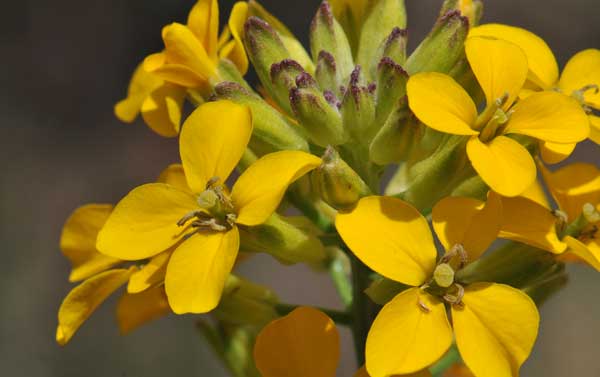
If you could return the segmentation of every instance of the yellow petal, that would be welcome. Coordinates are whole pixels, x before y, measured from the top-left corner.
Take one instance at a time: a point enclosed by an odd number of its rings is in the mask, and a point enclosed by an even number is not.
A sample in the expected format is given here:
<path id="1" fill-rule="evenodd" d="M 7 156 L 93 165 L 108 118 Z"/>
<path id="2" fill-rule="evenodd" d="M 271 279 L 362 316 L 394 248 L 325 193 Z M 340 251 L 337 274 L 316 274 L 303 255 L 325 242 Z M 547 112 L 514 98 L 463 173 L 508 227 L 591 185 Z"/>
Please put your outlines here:
<path id="1" fill-rule="evenodd" d="M 600 271 L 600 244 L 595 240 L 590 240 L 585 243 L 581 241 L 570 236 L 566 236 L 564 240 L 569 246 L 569 253 L 573 254 L 582 260 L 597 271 Z"/>
<path id="2" fill-rule="evenodd" d="M 600 145 L 600 117 L 592 115 L 589 115 L 590 127 L 590 132 L 589 139 L 596 143 L 596 144 Z"/>
<path id="3" fill-rule="evenodd" d="M 71 262 L 72 269 L 68 280 L 72 282 L 83 280 L 109 268 L 121 262 L 119 259 L 113 258 L 99 253 L 96 248 L 96 240 L 98 233 L 108 218 L 114 206 L 107 204 L 89 204 L 78 208 L 71 215 L 66 222 L 63 228 L 60 241 L 60 247 L 64 256 Z"/>
<path id="4" fill-rule="evenodd" d="M 147 96 L 164 83 L 159 77 L 145 71 L 141 63 L 134 72 L 129 85 L 127 97 L 116 104 L 114 108 L 114 112 L 118 119 L 124 122 L 129 123 L 133 122 L 139 113 L 143 103 Z"/>
<path id="5" fill-rule="evenodd" d="M 528 62 L 524 52 L 515 44 L 499 39 L 492 39 L 485 37 L 469 37 L 465 44 L 465 51 L 469 62 L 475 76 L 485 94 L 487 106 L 489 106 L 497 100 L 507 94 L 508 98 L 503 108 L 508 109 L 517 97 L 527 77 L 528 71 Z"/>
<path id="6" fill-rule="evenodd" d="M 516 197 L 512 198 L 502 197 L 502 224 L 500 237 L 524 243 L 556 254 L 560 254 L 566 250 L 567 245 L 560 241 L 556 232 L 557 217 L 548 208 L 524 197 Z"/>
<path id="7" fill-rule="evenodd" d="M 425 369 L 415 373 L 406 374 L 402 375 L 395 375 L 391 377 L 430 377 L 432 376 L 430 372 L 426 369 Z M 370 377 L 370 376 L 366 370 L 366 369 L 363 365 L 354 375 L 354 377 Z"/>
<path id="8" fill-rule="evenodd" d="M 169 303 L 172 309 L 176 314 L 193 313 L 206 313 L 215 308 L 219 302 L 225 282 L 234 265 L 239 249 L 239 230 L 235 227 L 226 232 L 210 233 L 199 233 L 192 236 L 181 243 L 174 252 L 167 267 L 165 286 Z"/>
<path id="9" fill-rule="evenodd" d="M 163 80 L 185 87 L 192 88 L 202 87 L 206 85 L 208 78 L 205 77 L 194 71 L 189 67 L 182 64 L 171 63 L 167 61 L 167 55 L 163 52 L 150 55 L 144 60 L 143 66 L 145 70 L 162 79 Z"/>
<path id="10" fill-rule="evenodd" d="M 551 207 L 548 200 L 547 196 L 540 182 L 536 179 L 532 185 L 522 194 L 519 196 L 521 196 L 539 204 L 544 207 L 550 209 Z"/>
<path id="11" fill-rule="evenodd" d="M 153 130 L 160 135 L 166 137 L 174 137 L 178 135 L 180 126 L 183 105 L 186 95 L 186 91 L 180 87 L 169 83 L 165 83 L 149 94 L 145 99 L 141 107 L 142 116 L 146 124 Z"/>
<path id="12" fill-rule="evenodd" d="M 554 172 L 550 172 L 547 168 L 541 166 L 542 173 L 549 189 L 560 209 L 566 213 L 569 221 L 574 221 L 582 212 L 582 208 L 585 203 L 600 203 L 600 170 L 594 164 L 580 163 L 574 163 L 561 168 Z"/>
<path id="13" fill-rule="evenodd" d="M 534 181 L 536 177 L 536 167 L 533 159 L 527 149 L 514 140 L 504 136 L 498 136 L 486 144 L 482 143 L 477 137 L 472 137 L 467 144 L 467 154 L 475 169 L 485 183 L 489 185 L 491 189 L 505 196 L 517 196 L 524 192 Z"/>
<path id="14" fill-rule="evenodd" d="M 556 92 L 545 91 L 536 93 L 522 100 L 514 107 L 514 111 L 503 133 L 507 134 L 514 133 L 531 136 L 540 140 L 564 144 L 571 144 L 585 140 L 589 134 L 589 120 L 579 104 L 572 98 Z"/>
<path id="15" fill-rule="evenodd" d="M 527 30 L 521 28 L 499 24 L 486 24 L 474 28 L 469 32 L 469 36 L 483 36 L 492 37 L 508 41 L 520 47 L 527 57 L 529 68 L 528 79 L 543 89 L 548 89 L 554 86 L 558 79 L 558 66 L 554 55 L 549 47 L 543 39 Z"/>
<path id="16" fill-rule="evenodd" d="M 263 156 L 243 172 L 233 187 L 231 197 L 238 211 L 237 223 L 251 226 L 263 223 L 276 209 L 289 185 L 321 164 L 321 159 L 308 153 L 300 151 L 280 151 Z"/>
<path id="17" fill-rule="evenodd" d="M 209 57 L 214 61 L 216 61 L 217 53 L 217 44 L 219 28 L 219 9 L 217 0 L 198 0 L 191 10 L 188 16 L 187 25 L 189 28 L 204 47 Z"/>
<path id="18" fill-rule="evenodd" d="M 167 265 L 172 253 L 172 249 L 153 256 L 150 261 L 139 270 L 131 275 L 127 288 L 128 293 L 138 293 L 146 290 L 151 287 L 156 285 L 164 280 Z"/>
<path id="19" fill-rule="evenodd" d="M 446 315 L 446 311 L 443 303 L 429 294 L 423 292 L 418 288 L 411 288 L 400 293 L 379 312 L 369 332 L 366 343 L 366 367 L 369 374 L 375 377 L 380 377 L 398 374 L 402 375 L 419 371 L 429 366 L 439 359 L 449 349 L 453 338 L 451 328 Z"/>
<path id="20" fill-rule="evenodd" d="M 178 64 L 187 67 L 200 76 L 207 79 L 213 76 L 216 70 L 215 61 L 211 60 L 207 53 L 205 47 L 201 42 L 187 26 L 177 23 L 173 23 L 164 27 L 162 31 L 162 36 L 165 46 L 165 53 L 168 64 Z M 215 33 L 214 46 L 216 50 L 216 35 Z"/>
<path id="21" fill-rule="evenodd" d="M 309 307 L 299 307 L 286 316 L 269 323 L 258 335 L 254 348 L 254 358 L 258 369 L 263 377 L 335 377 L 340 354 L 339 345 L 339 334 L 333 321 L 326 315 L 320 311 Z"/>
<path id="22" fill-rule="evenodd" d="M 469 262 L 478 259 L 496 239 L 500 230 L 502 211 L 502 203 L 497 195 L 490 194 L 486 203 L 471 198 L 459 197 L 448 197 L 443 199 L 434 206 L 432 213 L 432 223 L 440 241 L 447 251 L 456 244 L 462 244 L 469 256 Z"/>
<path id="23" fill-rule="evenodd" d="M 449 76 L 438 73 L 420 73 L 411 77 L 407 84 L 407 93 L 411 110 L 423 123 L 432 128 L 442 132 L 460 135 L 474 135 L 479 133 L 471 128 L 475 123 L 477 116 L 477 110 L 472 100 L 464 89 Z"/>
<path id="24" fill-rule="evenodd" d="M 198 107 L 185 121 L 180 138 L 180 150 L 181 158 L 189 186 L 194 192 L 199 193 L 205 190 L 207 182 L 217 176 L 222 184 L 224 183 L 243 155 L 252 133 L 252 115 L 249 108 L 229 101 L 217 101 L 206 103 Z"/>
<path id="25" fill-rule="evenodd" d="M 105 271 L 86 280 L 70 291 L 60 306 L 58 314 L 58 325 L 56 333 L 56 340 L 58 344 L 63 345 L 67 344 L 75 333 L 96 309 L 102 303 L 115 291 L 124 284 L 125 284 L 135 267 L 128 269 L 116 269 Z"/>
<path id="26" fill-rule="evenodd" d="M 246 74 L 249 64 L 242 39 L 244 28 L 244 24 L 248 15 L 248 6 L 246 2 L 239 1 L 233 6 L 228 23 L 229 29 L 234 39 L 234 44 L 225 57 L 231 60 L 235 64 L 242 75 Z"/>
<path id="27" fill-rule="evenodd" d="M 161 173 L 156 182 L 165 183 L 178 189 L 184 191 L 191 192 L 191 189 L 189 188 L 183 168 L 182 164 L 171 164 Z"/>
<path id="28" fill-rule="evenodd" d="M 111 214 L 98 236 L 96 247 L 104 254 L 126 260 L 138 260 L 148 258 L 168 249 L 180 240 L 187 233 L 187 229 L 177 225 L 178 221 L 187 214 L 199 208 L 194 197 L 188 193 L 162 183 L 154 183 L 141 186 L 133 190 L 124 198 L 120 201 Z"/>
<path id="29" fill-rule="evenodd" d="M 117 321 L 121 334 L 126 334 L 134 330 L 140 326 L 158 318 L 165 316 L 171 312 L 164 289 L 164 286 L 160 285 L 136 294 L 124 293 L 118 301 L 116 312 Z"/>
<path id="30" fill-rule="evenodd" d="M 476 283 L 468 287 L 463 298 L 464 308 L 452 307 L 452 317 L 457 346 L 465 363 L 474 374 L 479 377 L 503 377 L 507 376 L 518 377 L 520 367 L 528 357 L 536 340 L 539 324 L 539 314 L 533 301 L 524 293 L 514 288 L 500 284 Z"/>
<path id="31" fill-rule="evenodd" d="M 346 244 L 360 260 L 375 271 L 388 278 L 408 285 L 419 286 L 432 274 L 435 267 L 437 253 L 433 242 L 433 238 L 426 219 L 411 205 L 399 199 L 388 197 L 371 196 L 361 199 L 353 210 L 348 213 L 339 213 L 336 217 L 336 227 L 340 235 Z"/>
<path id="32" fill-rule="evenodd" d="M 573 56 L 568 62 L 563 70 L 559 83 L 559 87 L 566 95 L 571 95 L 573 91 L 579 90 L 588 85 L 593 85 L 600 86 L 600 50 L 596 49 L 588 49 L 580 52 Z M 600 90 L 589 89 L 584 94 L 584 101 L 596 109 L 600 109 Z"/>
<path id="33" fill-rule="evenodd" d="M 540 142 L 540 153 L 542 160 L 548 164 L 555 164 L 559 163 L 563 161 L 571 155 L 577 145 L 576 143 L 570 144 L 563 144 L 548 142 Z"/>

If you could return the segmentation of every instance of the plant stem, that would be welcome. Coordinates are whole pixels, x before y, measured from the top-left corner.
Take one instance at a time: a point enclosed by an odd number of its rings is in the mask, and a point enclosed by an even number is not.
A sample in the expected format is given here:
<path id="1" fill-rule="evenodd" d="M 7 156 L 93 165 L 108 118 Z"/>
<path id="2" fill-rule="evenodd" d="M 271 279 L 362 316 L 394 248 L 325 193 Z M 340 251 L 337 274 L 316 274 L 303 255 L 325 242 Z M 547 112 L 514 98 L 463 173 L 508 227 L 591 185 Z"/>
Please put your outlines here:
<path id="1" fill-rule="evenodd" d="M 369 330 L 378 310 L 376 306 L 363 291 L 370 285 L 370 269 L 366 266 L 352 254 L 349 252 L 350 256 L 352 269 L 352 280 L 353 290 L 352 311 L 354 319 L 352 328 L 355 348 L 357 362 L 360 367 L 365 364 L 365 346 L 366 340 Z"/>
<path id="2" fill-rule="evenodd" d="M 342 302 L 347 309 L 352 307 L 353 294 L 352 293 L 353 291 L 351 283 L 346 273 L 344 266 L 344 261 L 339 257 L 332 260 L 329 266 L 329 272 L 332 279 L 337 292 Z"/>
<path id="3" fill-rule="evenodd" d="M 314 307 L 329 316 L 332 320 L 338 324 L 346 325 L 348 326 L 352 324 L 353 318 L 351 314 L 345 311 L 341 311 L 333 309 Z M 301 305 L 297 305 L 281 303 L 275 306 L 276 311 L 281 315 L 287 315 L 295 309 Z"/>
<path id="4" fill-rule="evenodd" d="M 455 344 L 454 343 L 447 353 L 435 364 L 429 369 L 433 377 L 442 377 L 444 372 L 454 364 L 460 361 L 461 357 Z"/>

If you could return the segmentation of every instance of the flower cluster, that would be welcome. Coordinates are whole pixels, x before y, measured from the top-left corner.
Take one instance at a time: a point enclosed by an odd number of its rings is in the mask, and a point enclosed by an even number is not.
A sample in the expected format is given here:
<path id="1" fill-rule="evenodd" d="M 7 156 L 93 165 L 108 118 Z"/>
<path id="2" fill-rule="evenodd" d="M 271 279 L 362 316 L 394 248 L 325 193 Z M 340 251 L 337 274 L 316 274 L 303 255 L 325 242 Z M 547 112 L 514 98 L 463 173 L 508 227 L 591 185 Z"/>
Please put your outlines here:
<path id="1" fill-rule="evenodd" d="M 88 204 L 77 209 L 65 223 L 60 247 L 73 266 L 69 281 L 80 283 L 65 298 L 58 312 L 57 343 L 65 345 L 99 305 L 123 286 L 127 286 L 117 305 L 118 326 L 124 334 L 149 321 L 168 314 L 211 313 L 211 323 L 199 317 L 198 326 L 235 377 L 335 377 L 340 342 L 335 323 L 352 328 L 360 376 L 437 375 L 453 370 L 478 377 L 517 377 L 536 340 L 539 323 L 538 307 L 568 281 L 564 263 L 579 262 L 600 271 L 600 168 L 579 162 L 554 169 L 546 167 L 567 159 L 579 143 L 589 139 L 600 144 L 600 50 L 588 49 L 573 56 L 560 73 L 552 51 L 540 37 L 522 28 L 499 24 L 479 24 L 483 8 L 480 0 L 446 0 L 431 33 L 408 55 L 404 0 L 323 1 L 310 25 L 310 54 L 278 19 L 253 0 L 236 2 L 220 35 L 218 0 L 199 0 L 191 11 L 186 24 L 174 23 L 163 28 L 164 50 L 146 57 L 132 77 L 127 97 L 115 106 L 115 115 L 124 122 L 133 122 L 140 112 L 147 126 L 163 137 L 178 137 L 181 163 L 168 166 L 155 181 L 133 189 L 117 204 Z M 257 253 L 269 253 L 283 265 L 306 263 L 318 272 L 329 273 L 345 307 L 341 310 L 311 308 L 284 303 L 269 289 L 232 274 L 234 267 Z M 243 78 L 251 64 L 261 83 L 255 89 Z M 196 108 L 183 120 L 186 102 Z"/>

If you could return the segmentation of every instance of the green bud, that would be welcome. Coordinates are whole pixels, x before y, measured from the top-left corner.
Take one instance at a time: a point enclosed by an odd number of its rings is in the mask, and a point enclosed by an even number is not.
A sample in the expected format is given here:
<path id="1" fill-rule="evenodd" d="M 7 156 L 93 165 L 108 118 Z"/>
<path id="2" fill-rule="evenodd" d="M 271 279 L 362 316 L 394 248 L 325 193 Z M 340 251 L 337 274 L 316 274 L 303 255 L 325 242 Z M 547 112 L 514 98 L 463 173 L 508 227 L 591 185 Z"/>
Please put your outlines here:
<path id="1" fill-rule="evenodd" d="M 274 92 L 271 81 L 270 72 L 272 65 L 290 57 L 289 53 L 282 42 L 277 33 L 268 23 L 261 19 L 256 17 L 249 17 L 244 26 L 244 41 L 246 50 L 249 58 L 261 82 L 270 94 Z"/>
<path id="2" fill-rule="evenodd" d="M 409 57 L 406 62 L 405 68 L 410 75 L 420 72 L 433 72 L 448 73 L 455 65 L 463 53 L 464 45 L 469 29 L 469 20 L 465 17 L 461 16 L 460 11 L 453 10 L 446 13 L 438 19 L 432 30 L 429 34 Z"/>
<path id="3" fill-rule="evenodd" d="M 376 280 L 365 290 L 365 294 L 374 302 L 379 305 L 383 306 L 393 299 L 396 295 L 410 287 L 404 284 L 382 277 Z"/>
<path id="4" fill-rule="evenodd" d="M 275 101 L 284 109 L 291 114 L 292 112 L 289 98 L 289 94 L 292 89 L 296 87 L 296 79 L 300 74 L 305 73 L 305 71 L 300 64 L 293 60 L 289 59 L 286 59 L 271 66 L 270 73 L 273 91 L 270 93 Z"/>
<path id="5" fill-rule="evenodd" d="M 326 253 L 323 246 L 316 236 L 309 231 L 296 226 L 292 218 L 284 217 L 275 213 L 266 222 L 260 225 L 246 228 L 240 228 L 241 246 L 241 250 L 249 252 L 264 252 L 272 255 L 282 262 L 287 264 L 302 263 L 300 262 L 315 264 L 323 262 L 326 257 Z"/>
<path id="6" fill-rule="evenodd" d="M 227 280 L 224 288 L 221 300 L 214 313 L 219 320 L 231 325 L 249 325 L 262 327 L 274 319 L 278 316 L 274 306 L 279 302 L 277 297 L 271 290 L 264 286 L 256 284 L 234 275 L 230 275 Z"/>
<path id="7" fill-rule="evenodd" d="M 377 65 L 380 59 L 376 54 L 377 50 L 381 44 L 390 34 L 394 28 L 398 28 L 402 29 L 406 28 L 406 13 L 404 0 L 376 0 L 371 3 L 370 8 L 364 21 L 360 38 L 357 58 L 358 64 L 362 65 L 369 73 L 372 66 Z"/>
<path id="8" fill-rule="evenodd" d="M 218 69 L 218 75 L 221 79 L 222 82 L 234 82 L 239 84 L 247 90 L 252 91 L 251 87 L 245 80 L 234 63 L 227 59 L 221 59 L 218 64 L 217 71 Z"/>
<path id="9" fill-rule="evenodd" d="M 305 73 L 298 76 L 296 80 L 297 87 L 292 89 L 290 93 L 290 98 L 291 106 L 297 118 L 309 135 L 312 142 L 320 146 L 325 147 L 329 145 L 338 145 L 344 143 L 347 139 L 342 122 L 342 118 L 333 97 L 329 95 L 325 96 L 318 88 L 316 82 L 309 74 Z"/>
<path id="10" fill-rule="evenodd" d="M 423 137 L 424 131 L 424 126 L 418 122 L 410 112 L 404 99 L 404 106 L 400 105 L 392 113 L 374 138 L 370 146 L 369 153 L 370 160 L 380 165 L 385 165 L 396 162 L 407 160 Z"/>
<path id="11" fill-rule="evenodd" d="M 380 63 L 371 65 L 371 77 L 377 77 L 377 73 L 382 59 L 387 58 L 391 59 L 396 65 L 404 65 L 406 58 L 407 36 L 407 30 L 396 27 L 392 31 L 390 35 L 383 41 L 376 53 L 374 61 L 378 61 Z"/>
<path id="12" fill-rule="evenodd" d="M 311 179 L 313 186 L 327 204 L 337 209 L 348 209 L 355 205 L 361 197 L 369 195 L 370 191 L 366 183 L 360 177 L 339 155 L 333 147 L 328 147 L 322 158 L 322 164 L 312 172 Z"/>
<path id="13" fill-rule="evenodd" d="M 340 84 L 343 82 L 336 64 L 335 57 L 326 51 L 321 51 L 317 59 L 316 79 L 320 87 L 324 92 L 328 91 L 334 94 L 339 93 Z"/>
<path id="14" fill-rule="evenodd" d="M 482 1 L 478 0 L 445 0 L 443 4 L 440 12 L 440 16 L 441 16 L 452 10 L 456 10 L 460 11 L 462 15 L 468 18 L 470 25 L 474 27 L 478 25 L 482 15 L 483 11 L 483 5 Z"/>
<path id="15" fill-rule="evenodd" d="M 324 1 L 319 8 L 311 24 L 310 35 L 310 43 L 313 60 L 317 63 L 320 52 L 325 51 L 332 55 L 334 59 L 338 73 L 343 81 L 350 75 L 354 65 L 352 54 L 350 46 L 346 36 L 342 28 L 334 17 L 330 6 L 328 2 Z"/>
<path id="16" fill-rule="evenodd" d="M 314 66 L 309 55 L 301 43 L 285 25 L 254 0 L 249 0 L 248 5 L 249 15 L 257 17 L 266 21 L 277 33 L 281 41 L 289 53 L 288 57 L 298 62 L 306 71 L 310 73 L 314 72 Z"/>
<path id="17" fill-rule="evenodd" d="M 355 141 L 363 143 L 368 143 L 373 137 L 377 130 L 375 127 L 375 98 L 374 93 L 375 89 L 375 85 L 365 86 L 361 84 L 361 67 L 357 66 L 351 75 L 350 84 L 343 99 L 341 108 L 344 127 Z"/>
<path id="18" fill-rule="evenodd" d="M 384 57 L 380 62 L 377 69 L 377 87 L 376 96 L 377 100 L 376 115 L 376 125 L 384 125 L 393 110 L 399 106 L 399 102 L 406 94 L 406 84 L 408 80 L 408 75 L 404 69 L 389 57 Z"/>
<path id="19" fill-rule="evenodd" d="M 215 97 L 218 99 L 227 99 L 240 104 L 246 105 L 252 110 L 254 128 L 252 135 L 251 146 L 255 153 L 262 154 L 274 151 L 283 150 L 301 150 L 308 151 L 308 142 L 299 134 L 297 127 L 290 124 L 283 115 L 255 94 L 249 91 L 240 85 L 232 82 L 227 82 L 216 85 L 215 89 Z"/>

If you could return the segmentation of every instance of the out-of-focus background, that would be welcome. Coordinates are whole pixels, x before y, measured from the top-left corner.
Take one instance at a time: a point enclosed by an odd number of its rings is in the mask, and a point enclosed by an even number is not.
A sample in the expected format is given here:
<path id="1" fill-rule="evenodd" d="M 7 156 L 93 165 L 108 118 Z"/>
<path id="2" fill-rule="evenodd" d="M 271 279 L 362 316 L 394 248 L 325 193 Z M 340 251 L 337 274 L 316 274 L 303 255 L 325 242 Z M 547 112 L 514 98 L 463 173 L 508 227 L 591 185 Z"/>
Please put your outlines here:
<path id="1" fill-rule="evenodd" d="M 2 61 L 0 65 L 0 160 L 2 164 L 0 195 L 0 375 L 7 376 L 99 377 L 104 376 L 227 376 L 193 328 L 194 316 L 166 317 L 125 337 L 118 336 L 113 313 L 115 301 L 109 301 L 84 325 L 69 345 L 62 349 L 54 343 L 57 308 L 71 287 L 67 280 L 69 266 L 57 247 L 62 224 L 72 210 L 87 202 L 115 202 L 135 186 L 153 180 L 166 165 L 178 160 L 176 141 L 157 136 L 140 122 L 129 126 L 118 122 L 112 114 L 112 105 L 125 94 L 130 74 L 143 56 L 161 49 L 160 28 L 173 21 L 183 22 L 195 0 L 67 0 L 57 1 L 25 0 L 3 3 L 0 19 L 0 41 Z M 540 335 L 532 356 L 522 370 L 523 377 L 600 376 L 599 346 L 600 332 L 600 275 L 582 266 L 571 266 L 571 284 L 543 307 Z M 599 0 L 487 0 L 484 21 L 523 25 L 544 38 L 554 50 L 561 66 L 577 51 L 590 47 L 600 48 Z M 242 266 L 241 273 L 250 279 L 275 286 L 275 291 L 287 302 L 332 306 L 340 305 L 327 277 L 314 274 L 304 267 L 283 267 L 262 256 Z M 284 22 L 306 43 L 308 27 L 319 1 L 262 0 L 263 4 Z M 407 0 L 411 48 L 429 31 L 442 0 Z M 351 376 L 355 368 L 348 332 L 343 332 L 343 359 L 338 376 Z M 600 148 L 587 143 L 577 149 L 576 159 L 600 163 Z M 221 0 L 222 19 L 226 17 L 233 2 Z"/>

